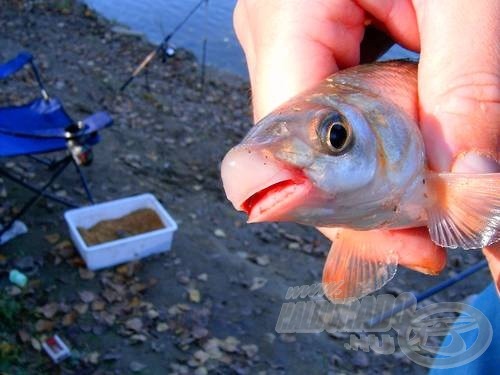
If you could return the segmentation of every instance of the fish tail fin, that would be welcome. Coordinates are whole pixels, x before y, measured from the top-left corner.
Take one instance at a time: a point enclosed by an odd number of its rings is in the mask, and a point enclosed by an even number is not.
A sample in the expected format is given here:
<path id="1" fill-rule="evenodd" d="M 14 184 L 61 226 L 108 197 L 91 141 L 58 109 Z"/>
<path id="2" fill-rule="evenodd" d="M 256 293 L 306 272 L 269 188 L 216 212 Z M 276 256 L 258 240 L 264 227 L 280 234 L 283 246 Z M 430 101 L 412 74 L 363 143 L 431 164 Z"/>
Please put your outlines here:
<path id="1" fill-rule="evenodd" d="M 435 202 L 428 210 L 428 225 L 431 238 L 439 246 L 451 248 L 475 249 L 491 245 L 500 240 L 500 173 L 476 174 L 452 173 L 438 173 L 430 172 L 427 179 L 429 190 L 434 196 Z"/>
<path id="2" fill-rule="evenodd" d="M 380 241 L 374 241 L 375 231 L 358 231 L 341 228 L 332 239 L 333 243 L 326 260 L 323 272 L 323 287 L 326 297 L 335 303 L 345 303 L 364 296 L 379 289 L 394 277 L 397 269 L 397 254 L 393 251 L 379 247 Z"/>

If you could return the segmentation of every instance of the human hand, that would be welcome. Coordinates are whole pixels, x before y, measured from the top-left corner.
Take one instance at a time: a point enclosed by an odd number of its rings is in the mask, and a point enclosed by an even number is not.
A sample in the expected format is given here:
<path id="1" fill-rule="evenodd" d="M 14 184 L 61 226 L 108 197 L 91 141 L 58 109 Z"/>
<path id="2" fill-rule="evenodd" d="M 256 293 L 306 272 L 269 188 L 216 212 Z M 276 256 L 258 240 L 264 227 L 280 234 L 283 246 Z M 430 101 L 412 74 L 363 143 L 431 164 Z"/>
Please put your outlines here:
<path id="1" fill-rule="evenodd" d="M 477 173 L 499 172 L 498 145 L 500 109 L 500 48 L 498 37 L 500 33 L 500 2 L 493 0 L 486 0 L 473 3 L 463 0 L 426 1 L 422 0 L 265 0 L 239 0 L 234 13 L 235 30 L 246 55 L 253 93 L 254 118 L 258 120 L 291 97 L 315 85 L 337 70 L 359 64 L 360 45 L 367 22 L 373 22 L 391 35 L 397 42 L 410 49 L 420 51 L 419 78 L 419 105 L 420 123 L 430 167 L 437 171 Z M 437 274 L 446 264 L 446 252 L 431 241 L 426 227 L 405 230 L 363 232 L 364 237 L 397 247 L 399 264 L 424 273 Z M 497 288 L 500 282 L 500 262 L 498 253 L 491 248 L 485 250 Z M 337 228 L 322 229 L 322 232 L 332 240 L 337 233 Z"/>

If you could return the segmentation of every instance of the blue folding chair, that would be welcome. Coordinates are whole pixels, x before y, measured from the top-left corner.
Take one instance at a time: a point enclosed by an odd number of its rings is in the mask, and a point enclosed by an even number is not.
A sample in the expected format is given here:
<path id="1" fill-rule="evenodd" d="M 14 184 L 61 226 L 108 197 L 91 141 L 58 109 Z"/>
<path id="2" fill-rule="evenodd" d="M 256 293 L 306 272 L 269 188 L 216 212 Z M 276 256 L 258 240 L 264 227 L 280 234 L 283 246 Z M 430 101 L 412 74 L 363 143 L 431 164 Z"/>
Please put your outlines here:
<path id="1" fill-rule="evenodd" d="M 47 166 L 52 171 L 52 175 L 44 185 L 40 187 L 33 186 L 20 177 L 0 166 L 0 177 L 4 177 L 36 193 L 7 223 L 0 227 L 0 236 L 8 230 L 12 225 L 19 218 L 42 197 L 52 200 L 70 207 L 79 207 L 74 203 L 52 194 L 47 190 L 69 164 L 74 164 L 89 202 L 93 203 L 93 198 L 80 166 L 85 166 L 90 164 L 92 160 L 92 151 L 91 147 L 100 141 L 98 131 L 112 124 L 112 118 L 105 112 L 98 112 L 88 117 L 82 121 L 76 122 L 69 116 L 58 99 L 49 96 L 43 84 L 38 70 L 30 53 L 22 52 L 16 57 L 0 66 L 0 79 L 5 79 L 13 75 L 27 65 L 31 67 L 41 93 L 41 97 L 21 106 L 0 107 L 0 157 L 14 157 L 24 155 Z M 67 151 L 65 156 L 57 160 L 50 160 L 36 154 L 44 154 L 63 150 Z"/>

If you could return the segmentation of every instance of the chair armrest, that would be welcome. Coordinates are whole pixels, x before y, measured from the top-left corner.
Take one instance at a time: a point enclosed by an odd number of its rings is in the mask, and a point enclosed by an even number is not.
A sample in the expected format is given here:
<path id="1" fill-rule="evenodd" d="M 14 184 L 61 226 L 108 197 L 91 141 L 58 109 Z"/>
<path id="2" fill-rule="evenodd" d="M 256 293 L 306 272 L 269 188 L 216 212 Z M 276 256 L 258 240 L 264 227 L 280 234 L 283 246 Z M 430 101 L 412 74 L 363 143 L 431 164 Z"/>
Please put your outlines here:
<path id="1" fill-rule="evenodd" d="M 97 112 L 86 118 L 82 121 L 86 126 L 85 133 L 91 133 L 107 127 L 111 125 L 113 121 L 111 117 L 107 112 L 101 111 L 102 112 Z"/>
<path id="2" fill-rule="evenodd" d="M 26 52 L 21 52 L 14 58 L 5 63 L 0 65 L 0 79 L 4 79 L 12 75 L 18 71 L 22 68 L 27 64 L 32 62 L 33 57 L 30 53 Z"/>

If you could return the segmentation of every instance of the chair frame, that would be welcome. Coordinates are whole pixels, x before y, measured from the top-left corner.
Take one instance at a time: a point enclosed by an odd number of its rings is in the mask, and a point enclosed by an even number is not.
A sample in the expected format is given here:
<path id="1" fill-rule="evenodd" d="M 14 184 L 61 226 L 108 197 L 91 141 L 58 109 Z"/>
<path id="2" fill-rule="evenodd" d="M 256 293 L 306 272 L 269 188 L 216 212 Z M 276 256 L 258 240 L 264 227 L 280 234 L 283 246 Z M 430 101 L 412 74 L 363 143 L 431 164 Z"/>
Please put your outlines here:
<path id="1" fill-rule="evenodd" d="M 43 157 L 27 154 L 18 156 L 25 156 L 36 162 L 46 166 L 48 170 L 53 172 L 49 179 L 44 183 L 42 187 L 37 187 L 28 183 L 19 177 L 0 166 L 0 177 L 4 177 L 9 180 L 35 193 L 23 206 L 19 211 L 0 227 L 0 236 L 9 230 L 16 220 L 20 219 L 25 213 L 43 197 L 47 199 L 74 209 L 80 206 L 75 203 L 52 194 L 48 190 L 69 164 L 73 164 L 76 170 L 85 193 L 86 197 L 90 204 L 94 204 L 94 199 L 89 187 L 87 180 L 78 162 L 73 154 L 70 150 L 68 145 L 67 155 L 57 160 L 52 160 Z M 48 101 L 50 97 L 43 83 L 38 69 L 30 53 L 22 52 L 17 58 L 22 57 L 25 61 L 19 66 L 15 67 L 13 71 L 8 73 L 5 78 L 18 71 L 27 64 L 29 64 L 37 83 L 41 95 L 41 99 Z M 79 139 L 80 134 L 64 132 L 64 137 L 68 143 L 75 139 Z M 77 130 L 81 128 L 82 122 L 78 122 Z M 68 124 L 68 128 L 76 124 Z"/>

